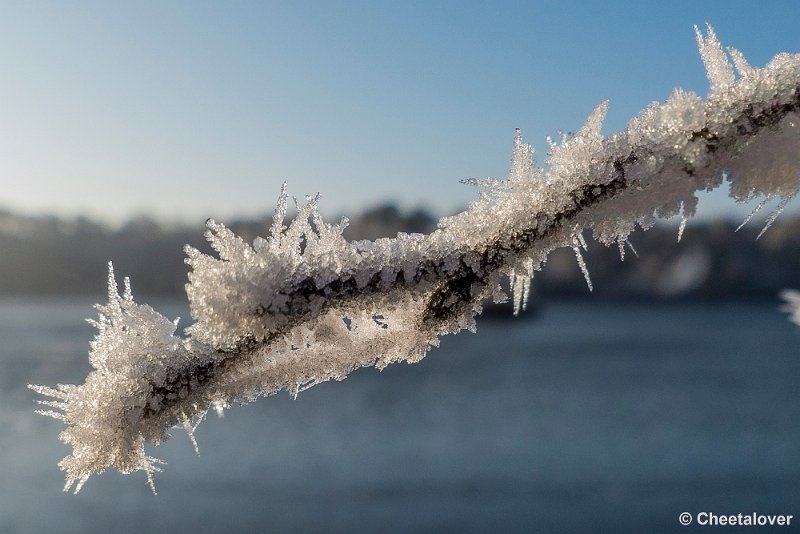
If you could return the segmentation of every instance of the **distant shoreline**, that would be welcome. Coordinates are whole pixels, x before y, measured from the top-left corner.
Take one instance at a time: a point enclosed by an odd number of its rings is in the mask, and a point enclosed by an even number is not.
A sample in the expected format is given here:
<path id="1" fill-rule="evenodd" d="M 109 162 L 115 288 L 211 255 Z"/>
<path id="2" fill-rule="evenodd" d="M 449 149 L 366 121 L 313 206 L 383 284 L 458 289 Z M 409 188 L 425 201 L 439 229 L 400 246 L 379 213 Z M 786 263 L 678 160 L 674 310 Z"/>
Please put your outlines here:
<path id="1" fill-rule="evenodd" d="M 533 296 L 538 299 L 599 300 L 627 302 L 680 301 L 731 301 L 775 298 L 779 291 L 788 287 L 800 288 L 800 218 L 780 218 L 760 240 L 755 239 L 762 226 L 754 222 L 735 233 L 736 224 L 728 221 L 697 221 L 688 227 L 680 243 L 676 243 L 677 229 L 665 224 L 631 235 L 638 257 L 628 250 L 624 261 L 620 261 L 618 250 L 590 241 L 585 257 L 594 285 L 594 292 L 588 291 L 571 251 L 565 249 L 554 252 L 541 272 L 533 278 Z M 183 250 L 187 243 L 205 252 L 211 252 L 203 236 L 204 228 L 161 224 L 153 219 L 140 216 L 115 229 L 85 218 L 63 219 L 52 216 L 26 216 L 0 210 L 0 299 L 25 298 L 104 298 L 107 261 L 113 261 L 119 276 L 130 276 L 135 294 L 152 298 L 184 298 L 188 271 Z M 402 211 L 392 204 L 385 204 L 352 217 L 344 235 L 349 239 L 371 239 L 394 236 L 399 232 L 429 233 L 435 229 L 438 218 L 423 209 Z M 247 242 L 266 233 L 272 221 L 266 218 L 225 223 Z"/>

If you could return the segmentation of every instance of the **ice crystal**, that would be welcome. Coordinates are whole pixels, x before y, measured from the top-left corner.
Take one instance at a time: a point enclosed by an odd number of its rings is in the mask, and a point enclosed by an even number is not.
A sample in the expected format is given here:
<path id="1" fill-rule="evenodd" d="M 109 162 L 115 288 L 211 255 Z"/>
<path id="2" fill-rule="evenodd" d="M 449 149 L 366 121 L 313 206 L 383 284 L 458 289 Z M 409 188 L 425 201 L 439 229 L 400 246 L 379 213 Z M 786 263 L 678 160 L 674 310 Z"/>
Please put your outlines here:
<path id="1" fill-rule="evenodd" d="M 515 314 L 526 307 L 531 278 L 554 248 L 572 247 L 591 290 L 588 271 L 581 254 L 586 229 L 603 245 L 617 245 L 622 258 L 631 233 L 638 227 L 649 228 L 657 217 L 693 216 L 698 201 L 694 193 L 719 186 L 726 174 L 733 199 L 746 202 L 760 196 L 782 199 L 780 208 L 797 193 L 800 164 L 800 55 L 779 54 L 764 69 L 751 68 L 741 53 L 729 48 L 732 64 L 710 26 L 705 37 L 698 31 L 698 44 L 711 86 L 707 100 L 677 88 L 664 103 L 651 103 L 619 133 L 605 138 L 600 131 L 609 104 L 600 103 L 577 133 L 552 142 L 543 167 L 535 165 L 533 148 L 516 132 L 508 179 L 467 180 L 481 191 L 466 212 L 442 219 L 431 235 L 400 234 L 394 239 L 349 242 L 341 236 L 348 220 L 328 225 L 317 212 L 318 196 L 299 203 L 297 216 L 285 225 L 288 197 L 284 184 L 267 238 L 246 243 L 221 224 L 209 219 L 207 236 L 217 254 L 213 256 L 186 248 L 191 271 L 187 291 L 194 322 L 183 339 L 175 335 L 175 324 L 148 307 L 134 303 L 129 284 L 120 296 L 111 270 L 109 277 L 109 303 L 99 307 L 98 334 L 91 346 L 90 361 L 94 368 L 82 386 L 31 387 L 52 400 L 40 401 L 51 410 L 41 411 L 68 424 L 60 437 L 74 449 L 61 463 L 69 486 L 78 490 L 89 476 L 113 467 L 122 472 L 144 471 L 151 482 L 158 462 L 144 453 L 144 443 L 160 443 L 169 427 L 181 424 L 193 440 L 194 428 L 211 406 L 219 413 L 230 405 L 285 390 L 294 396 L 319 382 L 342 379 L 355 368 L 419 361 L 442 335 L 474 328 L 483 299 L 505 300 L 502 282 L 508 277 Z"/>

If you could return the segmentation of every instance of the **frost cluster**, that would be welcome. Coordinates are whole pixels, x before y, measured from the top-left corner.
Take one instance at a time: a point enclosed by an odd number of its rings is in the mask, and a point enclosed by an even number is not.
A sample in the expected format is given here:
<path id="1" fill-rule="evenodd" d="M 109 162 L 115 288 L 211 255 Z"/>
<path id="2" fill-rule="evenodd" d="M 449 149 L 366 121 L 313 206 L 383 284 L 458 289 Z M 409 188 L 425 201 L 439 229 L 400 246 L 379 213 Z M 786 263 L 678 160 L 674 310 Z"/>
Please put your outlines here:
<path id="1" fill-rule="evenodd" d="M 475 328 L 474 318 L 485 298 L 507 299 L 501 283 L 508 277 L 515 313 L 525 307 L 531 278 L 554 248 L 572 247 L 591 289 L 588 272 L 581 256 L 587 230 L 599 243 L 618 246 L 622 257 L 633 229 L 650 227 L 658 217 L 693 216 L 698 201 L 694 193 L 719 186 L 727 175 L 731 195 L 736 201 L 780 197 L 784 206 L 800 186 L 800 55 L 779 54 L 763 69 L 751 67 L 737 49 L 724 50 L 710 27 L 705 35 L 696 34 L 710 83 L 708 99 L 677 88 L 664 103 L 651 103 L 619 133 L 605 138 L 600 132 L 608 103 L 600 104 L 577 133 L 553 142 L 541 168 L 534 163 L 533 150 L 516 132 L 509 176 L 504 180 L 467 180 L 479 188 L 479 196 L 464 213 L 442 219 L 432 235 L 400 234 L 395 239 L 349 242 L 341 236 L 347 221 L 325 224 L 317 210 L 318 196 L 298 206 L 298 215 L 285 225 L 288 197 L 284 186 L 268 237 L 247 244 L 221 224 L 209 220 L 207 236 L 216 251 L 217 257 L 186 249 L 192 271 L 186 288 L 195 322 L 184 338 L 175 336 L 175 324 L 150 308 L 133 302 L 128 283 L 120 296 L 111 272 L 108 304 L 99 307 L 98 331 L 89 356 L 94 369 L 81 386 L 31 387 L 52 400 L 39 401 L 52 409 L 41 412 L 67 422 L 61 437 L 74 451 L 59 464 L 66 472 L 67 488 L 111 467 L 123 472 L 157 472 L 156 460 L 144 454 L 144 443 L 164 440 L 167 429 L 179 423 L 191 433 L 210 407 L 218 410 L 286 389 L 293 395 L 317 383 L 344 379 L 354 368 L 420 360 L 441 335 Z"/>

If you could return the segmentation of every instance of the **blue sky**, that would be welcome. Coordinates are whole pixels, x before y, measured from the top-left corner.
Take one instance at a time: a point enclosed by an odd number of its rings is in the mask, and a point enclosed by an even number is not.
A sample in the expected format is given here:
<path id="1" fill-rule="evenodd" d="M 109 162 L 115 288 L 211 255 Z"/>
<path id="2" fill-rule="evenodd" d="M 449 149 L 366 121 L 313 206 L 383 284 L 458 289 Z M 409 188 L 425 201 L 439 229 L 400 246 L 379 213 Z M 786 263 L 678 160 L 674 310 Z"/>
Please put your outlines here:
<path id="1" fill-rule="evenodd" d="M 295 196 L 322 193 L 324 214 L 352 213 L 387 200 L 449 212 L 467 204 L 475 192 L 457 181 L 471 177 L 505 177 L 515 126 L 544 154 L 546 136 L 577 129 L 598 101 L 611 99 L 605 132 L 614 133 L 651 100 L 664 100 L 676 85 L 706 95 L 707 85 L 694 40 L 693 25 L 711 21 L 723 43 L 738 47 L 754 65 L 763 65 L 775 52 L 800 52 L 800 2 L 707 2 L 459 2 L 3 2 L 0 6 L 0 207 L 33 213 L 82 214 L 115 222 L 144 212 L 169 220 L 196 223 L 212 216 L 224 221 L 270 212 L 284 179 Z M 704 215 L 741 214 L 721 193 L 700 203 Z"/>

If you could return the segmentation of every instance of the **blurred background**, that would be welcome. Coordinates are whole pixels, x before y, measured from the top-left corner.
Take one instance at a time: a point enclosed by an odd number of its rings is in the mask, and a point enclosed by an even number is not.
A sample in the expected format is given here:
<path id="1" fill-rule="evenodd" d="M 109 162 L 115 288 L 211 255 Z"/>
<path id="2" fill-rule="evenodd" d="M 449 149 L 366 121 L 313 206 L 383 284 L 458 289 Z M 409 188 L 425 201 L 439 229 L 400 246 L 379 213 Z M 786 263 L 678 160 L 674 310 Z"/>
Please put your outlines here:
<path id="1" fill-rule="evenodd" d="M 764 5 L 729 1 L 641 5 L 627 3 L 513 2 L 502 5 L 466 2 L 61 3 L 5 2 L 0 5 L 0 404 L 0 532 L 233 532 L 487 532 L 673 532 L 681 512 L 800 514 L 800 402 L 797 397 L 799 329 L 780 312 L 779 290 L 800 287 L 800 203 L 794 202 L 762 238 L 755 240 L 773 203 L 739 232 L 734 231 L 754 206 L 733 204 L 722 190 L 702 195 L 699 211 L 677 244 L 677 220 L 632 235 L 638 257 L 590 242 L 586 259 L 595 289 L 590 294 L 571 251 L 556 251 L 534 280 L 530 311 L 514 319 L 508 306 L 493 307 L 478 321 L 478 333 L 449 336 L 418 365 L 359 370 L 342 383 L 322 384 L 291 400 L 285 393 L 212 417 L 198 428 L 199 459 L 182 432 L 150 453 L 168 462 L 152 496 L 142 474 L 93 476 L 78 496 L 63 494 L 58 461 L 70 450 L 56 439 L 61 424 L 33 414 L 35 396 L 25 384 L 81 383 L 88 372 L 91 304 L 105 300 L 106 263 L 113 260 L 118 276 L 131 276 L 136 298 L 187 326 L 185 243 L 206 251 L 202 221 L 212 216 L 248 240 L 265 233 L 283 180 L 297 197 L 322 192 L 321 209 L 328 219 L 349 216 L 348 239 L 370 239 L 433 230 L 439 217 L 463 210 L 476 193 L 459 179 L 506 176 L 515 126 L 535 145 L 546 148 L 545 136 L 576 130 L 598 101 L 611 99 L 605 131 L 612 134 L 652 100 L 664 100 L 675 85 L 705 95 L 707 86 L 691 26 L 710 21 L 724 44 L 734 45 L 759 67 L 780 51 L 797 52 L 800 3 L 775 2 Z"/>

